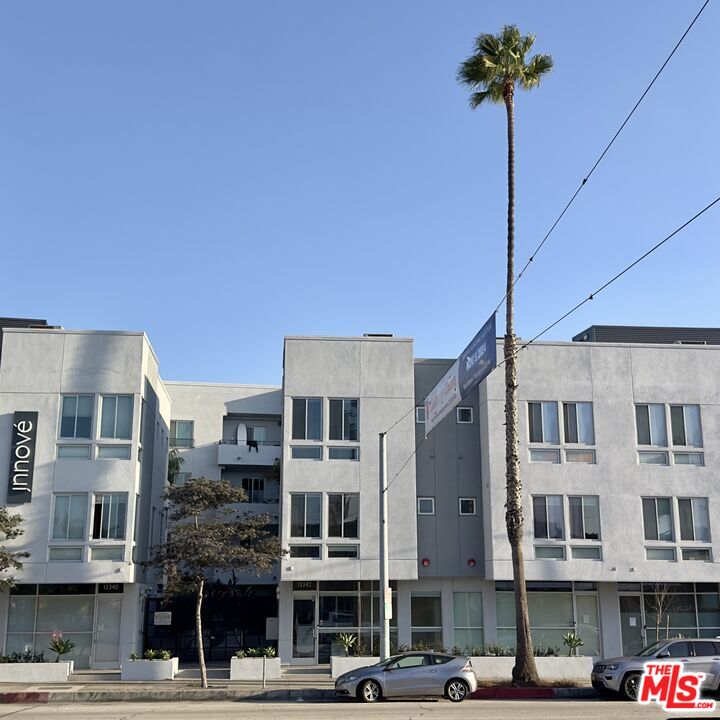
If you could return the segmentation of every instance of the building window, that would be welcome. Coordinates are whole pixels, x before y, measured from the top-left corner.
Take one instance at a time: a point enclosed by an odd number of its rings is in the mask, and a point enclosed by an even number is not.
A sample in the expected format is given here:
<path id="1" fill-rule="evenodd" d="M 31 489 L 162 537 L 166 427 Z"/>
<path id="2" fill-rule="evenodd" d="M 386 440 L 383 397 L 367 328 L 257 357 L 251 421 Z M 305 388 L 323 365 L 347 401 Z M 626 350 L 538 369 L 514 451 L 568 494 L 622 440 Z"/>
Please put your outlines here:
<path id="1" fill-rule="evenodd" d="M 529 437 L 531 443 L 538 443 L 559 444 L 558 415 L 557 402 L 528 402 Z"/>
<path id="2" fill-rule="evenodd" d="M 594 445 L 595 443 L 594 435 L 593 410 L 591 402 L 573 402 L 571 403 L 563 403 L 563 416 L 564 438 L 565 443 L 573 444 Z"/>
<path id="3" fill-rule="evenodd" d="M 537 545 L 535 548 L 535 559 L 540 559 L 565 560 L 565 547 L 562 545 L 555 545 L 549 546 Z"/>
<path id="4" fill-rule="evenodd" d="M 420 424 L 424 424 L 426 422 L 425 411 L 425 406 L 416 406 L 415 411 L 416 423 Z"/>
<path id="5" fill-rule="evenodd" d="M 57 457 L 60 459 L 90 459 L 90 445 L 58 445 L 57 450 Z"/>
<path id="6" fill-rule="evenodd" d="M 322 440 L 322 400 L 319 398 L 293 398 L 292 439 L 297 440 Z"/>
<path id="7" fill-rule="evenodd" d="M 264 503 L 264 478 L 249 478 L 245 477 L 241 479 L 241 486 L 247 497 L 246 502 L 255 503 Z"/>
<path id="8" fill-rule="evenodd" d="M 482 648 L 484 643 L 483 630 L 482 592 L 454 592 L 453 597 L 454 641 L 454 645 L 466 652 L 473 648 Z"/>
<path id="9" fill-rule="evenodd" d="M 123 561 L 124 559 L 125 546 L 100 546 L 91 548 L 91 560 Z"/>
<path id="10" fill-rule="evenodd" d="M 573 462 L 591 464 L 595 464 L 596 460 L 595 449 L 565 449 L 565 458 L 566 462 Z"/>
<path id="11" fill-rule="evenodd" d="M 322 460 L 322 447 L 293 446 L 291 449 L 291 457 L 294 459 Z"/>
<path id="12" fill-rule="evenodd" d="M 290 558 L 306 558 L 319 559 L 321 556 L 321 549 L 320 545 L 290 545 Z"/>
<path id="13" fill-rule="evenodd" d="M 666 541 L 670 542 L 674 541 L 673 519 L 672 514 L 671 499 L 666 497 L 650 498 L 642 498 L 644 533 L 645 540 L 649 540 Z"/>
<path id="14" fill-rule="evenodd" d="M 417 510 L 419 515 L 435 515 L 435 497 L 417 497 Z"/>
<path id="15" fill-rule="evenodd" d="M 647 446 L 667 447 L 667 433 L 665 415 L 665 408 L 663 404 L 638 404 L 635 406 L 636 416 L 636 424 L 638 445 Z"/>
<path id="16" fill-rule="evenodd" d="M 530 458 L 531 462 L 542 462 L 556 464 L 560 463 L 560 453 L 559 449 L 542 449 L 530 448 Z"/>
<path id="17" fill-rule="evenodd" d="M 688 446 L 697 448 L 702 447 L 702 437 L 700 419 L 700 409 L 698 405 L 670 405 L 670 411 L 672 438 L 672 442 L 674 446 Z"/>
<path id="18" fill-rule="evenodd" d="M 675 451 L 673 454 L 673 461 L 675 465 L 692 465 L 700 467 L 704 466 L 704 454 L 701 452 L 679 452 Z"/>
<path id="19" fill-rule="evenodd" d="M 321 509 L 322 503 L 322 495 L 319 493 L 293 493 L 291 496 L 291 537 L 302 537 L 321 538 L 322 513 Z"/>
<path id="20" fill-rule="evenodd" d="M 194 447 L 194 421 L 182 420 L 171 420 L 169 443 L 171 448 L 190 448 Z"/>
<path id="21" fill-rule="evenodd" d="M 356 493 L 352 494 L 328 494 L 328 537 L 358 538 L 359 494 Z"/>
<path id="22" fill-rule="evenodd" d="M 60 437 L 67 438 L 79 438 L 90 439 L 92 435 L 92 427 L 93 395 L 66 395 L 62 397 L 62 413 L 61 420 Z"/>
<path id="23" fill-rule="evenodd" d="M 469 424 L 473 422 L 473 407 L 457 407 L 456 410 L 456 417 L 457 423 L 462 424 Z"/>
<path id="24" fill-rule="evenodd" d="M 127 495 L 122 493 L 95 494 L 92 530 L 92 539 L 101 539 L 124 540 L 127 510 Z"/>
<path id="25" fill-rule="evenodd" d="M 81 540 L 85 538 L 86 530 L 87 506 L 87 494 L 56 494 L 54 498 L 54 507 L 52 533 L 52 540 Z"/>
<path id="26" fill-rule="evenodd" d="M 133 402 L 134 399 L 132 395 L 111 395 L 102 397 L 101 438 L 132 439 Z"/>
<path id="27" fill-rule="evenodd" d="M 600 540 L 600 529 L 599 500 L 598 496 L 569 496 L 570 524 L 570 539 Z"/>
<path id="28" fill-rule="evenodd" d="M 130 460 L 130 445 L 99 445 L 97 449 L 97 459 L 113 459 Z"/>
<path id="29" fill-rule="evenodd" d="M 459 515 L 476 515 L 476 498 L 459 498 Z"/>
<path id="30" fill-rule="evenodd" d="M 576 547 L 571 547 L 571 553 L 572 559 L 578 559 L 601 560 L 601 548 L 598 546 L 580 546 Z"/>
<path id="31" fill-rule="evenodd" d="M 675 548 L 660 548 L 648 547 L 646 550 L 646 560 L 654 560 L 675 561 L 676 557 Z"/>
<path id="32" fill-rule="evenodd" d="M 355 461 L 359 460 L 359 448 L 355 447 L 328 447 L 328 456 L 330 460 L 350 460 Z"/>
<path id="33" fill-rule="evenodd" d="M 358 398 L 351 399 L 329 399 L 329 440 L 358 441 Z"/>
<path id="34" fill-rule="evenodd" d="M 188 472 L 178 472 L 176 476 L 175 475 L 175 480 L 174 485 L 177 487 L 184 485 L 187 481 L 191 479 L 192 474 Z"/>
<path id="35" fill-rule="evenodd" d="M 562 496 L 558 495 L 549 495 L 545 496 L 533 496 L 534 534 L 535 539 L 564 539 L 563 504 Z"/>
<path id="36" fill-rule="evenodd" d="M 422 643 L 431 648 L 442 649 L 442 608 L 440 595 L 411 594 L 411 643 L 416 644 Z"/>
<path id="37" fill-rule="evenodd" d="M 327 545 L 327 558 L 357 558 L 359 555 L 359 546 L 355 545 Z"/>
<path id="38" fill-rule="evenodd" d="M 696 497 L 692 498 L 678 498 L 678 510 L 680 525 L 680 537 L 682 541 L 689 541 L 710 542 L 710 533 L 708 503 L 708 499 L 704 497 Z"/>
<path id="39" fill-rule="evenodd" d="M 708 562 L 712 562 L 711 548 L 682 548 L 682 560 Z"/>
<path id="40" fill-rule="evenodd" d="M 80 562 L 83 558 L 83 547 L 63 547 L 50 547 L 48 553 L 48 562 Z"/>

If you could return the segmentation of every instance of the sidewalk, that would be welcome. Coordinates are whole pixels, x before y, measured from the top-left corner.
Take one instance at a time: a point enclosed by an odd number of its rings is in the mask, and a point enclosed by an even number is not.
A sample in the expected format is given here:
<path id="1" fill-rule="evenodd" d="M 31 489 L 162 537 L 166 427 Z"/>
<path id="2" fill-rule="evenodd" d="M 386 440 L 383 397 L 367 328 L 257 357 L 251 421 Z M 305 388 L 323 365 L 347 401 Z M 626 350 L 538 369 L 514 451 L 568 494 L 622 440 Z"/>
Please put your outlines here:
<path id="1" fill-rule="evenodd" d="M 228 669 L 221 667 L 209 667 L 208 689 L 200 688 L 198 667 L 182 668 L 180 676 L 174 680 L 155 682 L 120 682 L 118 671 L 86 671 L 73 674 L 67 683 L 43 684 L 0 683 L 0 704 L 16 703 L 29 704 L 64 703 L 124 702 L 133 701 L 142 702 L 221 701 L 318 701 L 335 699 L 334 682 L 328 672 L 314 670 L 284 669 L 281 680 L 268 680 L 264 689 L 261 681 L 231 681 L 227 679 Z M 577 699 L 597 697 L 594 689 L 584 688 L 548 688 L 526 689 L 504 688 L 480 688 L 472 699 L 551 699 L 558 698 Z"/>

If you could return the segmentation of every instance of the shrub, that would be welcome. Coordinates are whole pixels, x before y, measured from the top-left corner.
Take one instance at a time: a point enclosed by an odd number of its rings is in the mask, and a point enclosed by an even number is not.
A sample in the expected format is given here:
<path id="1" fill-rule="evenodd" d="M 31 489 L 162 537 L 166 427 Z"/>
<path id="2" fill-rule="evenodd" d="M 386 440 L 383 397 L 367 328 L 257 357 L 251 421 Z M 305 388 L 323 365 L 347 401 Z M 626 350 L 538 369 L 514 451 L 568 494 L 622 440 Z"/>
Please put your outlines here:
<path id="1" fill-rule="evenodd" d="M 277 656 L 277 652 L 274 646 L 267 646 L 263 648 L 255 647 L 257 648 L 247 648 L 236 651 L 235 657 L 239 659 L 248 658 L 259 658 L 263 657 L 270 658 L 274 658 Z"/>
<path id="2" fill-rule="evenodd" d="M 21 653 L 19 652 L 14 652 L 8 655 L 0 655 L 0 663 L 45 663 L 44 652 L 36 653 L 33 650 L 29 649 Z"/>

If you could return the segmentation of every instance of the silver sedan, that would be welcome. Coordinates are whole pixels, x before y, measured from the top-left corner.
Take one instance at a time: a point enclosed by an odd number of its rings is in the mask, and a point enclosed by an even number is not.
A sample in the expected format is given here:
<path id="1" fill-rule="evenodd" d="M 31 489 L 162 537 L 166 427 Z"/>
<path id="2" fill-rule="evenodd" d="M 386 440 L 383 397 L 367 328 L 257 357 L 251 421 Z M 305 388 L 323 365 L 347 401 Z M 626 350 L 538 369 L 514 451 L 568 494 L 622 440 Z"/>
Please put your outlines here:
<path id="1" fill-rule="evenodd" d="M 369 703 L 376 702 L 382 698 L 416 696 L 443 696 L 454 702 L 460 702 L 477 689 L 477 680 L 469 658 L 430 652 L 413 652 L 394 656 L 374 665 L 360 668 L 341 675 L 336 681 L 335 690 L 338 695 L 354 697 Z"/>

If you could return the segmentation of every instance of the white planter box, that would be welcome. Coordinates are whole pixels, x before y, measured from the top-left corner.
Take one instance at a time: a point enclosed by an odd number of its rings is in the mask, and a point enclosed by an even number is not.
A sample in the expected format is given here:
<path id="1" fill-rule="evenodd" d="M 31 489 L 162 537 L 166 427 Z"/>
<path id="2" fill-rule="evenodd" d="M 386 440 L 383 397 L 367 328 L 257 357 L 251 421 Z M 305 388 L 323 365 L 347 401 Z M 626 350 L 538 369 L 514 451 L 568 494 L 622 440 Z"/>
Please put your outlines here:
<path id="1" fill-rule="evenodd" d="M 179 660 L 176 656 L 168 660 L 124 660 L 121 664 L 121 681 L 150 681 L 173 680 L 178 671 L 179 665 Z"/>
<path id="2" fill-rule="evenodd" d="M 0 663 L 0 682 L 44 683 L 67 682 L 69 674 L 73 672 L 74 661 L 61 661 L 59 662 L 29 663 Z"/>
<path id="3" fill-rule="evenodd" d="M 238 680 L 242 681 L 263 679 L 263 658 L 242 658 L 232 657 L 230 665 L 230 680 Z M 277 658 L 264 658 L 265 662 L 265 679 L 270 680 L 279 680 L 281 677 L 281 659 Z"/>
<path id="4" fill-rule="evenodd" d="M 330 660 L 331 668 L 331 676 L 334 680 L 341 675 L 352 670 L 362 667 L 370 666 L 379 662 L 381 658 L 372 656 L 331 656 Z"/>
<path id="5" fill-rule="evenodd" d="M 593 657 L 588 656 L 574 657 L 535 657 L 535 663 L 541 680 L 554 681 L 566 681 L 588 683 L 593 665 Z M 470 658 L 478 680 L 501 680 L 511 681 L 515 657 L 497 657 L 484 656 Z"/>

